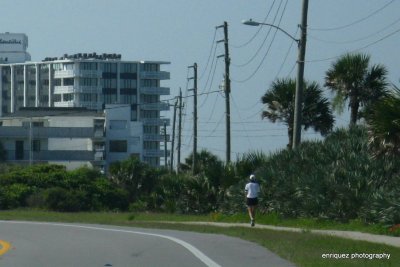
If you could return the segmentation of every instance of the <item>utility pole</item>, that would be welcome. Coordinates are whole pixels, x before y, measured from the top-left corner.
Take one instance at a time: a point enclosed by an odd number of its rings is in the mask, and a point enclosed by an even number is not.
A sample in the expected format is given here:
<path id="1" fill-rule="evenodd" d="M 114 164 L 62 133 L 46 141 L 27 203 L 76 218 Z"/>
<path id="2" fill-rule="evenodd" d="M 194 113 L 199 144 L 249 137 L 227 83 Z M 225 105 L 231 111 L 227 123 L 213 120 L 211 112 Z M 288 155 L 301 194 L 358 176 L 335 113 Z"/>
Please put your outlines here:
<path id="1" fill-rule="evenodd" d="M 230 93 L 231 89 L 230 82 L 230 70 L 229 72 L 230 64 L 229 50 L 228 41 L 228 25 L 226 21 L 225 21 L 223 25 L 215 27 L 218 28 L 216 29 L 224 27 L 224 40 L 218 41 L 216 42 L 224 42 L 225 54 L 224 53 L 225 63 L 225 71 L 224 84 L 225 96 L 226 116 L 226 162 L 229 163 L 231 159 L 231 142 L 230 119 Z"/>
<path id="2" fill-rule="evenodd" d="M 171 148 L 170 165 L 170 172 L 174 171 L 173 170 L 174 153 L 175 137 L 175 133 L 176 117 L 176 113 L 178 102 L 177 98 L 174 105 L 173 121 L 172 138 Z"/>
<path id="3" fill-rule="evenodd" d="M 167 162 L 168 155 L 167 150 L 167 136 L 166 125 L 166 121 L 164 121 L 164 125 L 163 129 L 164 135 L 164 156 L 165 160 L 164 165 L 166 169 L 168 165 Z"/>
<path id="4" fill-rule="evenodd" d="M 299 146 L 301 139 L 301 128 L 303 99 L 304 72 L 304 65 L 306 46 L 307 25 L 308 5 L 308 0 L 303 0 L 302 9 L 302 16 L 300 28 L 301 28 L 301 37 L 299 42 L 298 51 L 298 66 L 296 84 L 295 104 L 293 132 L 293 150 Z"/>
<path id="5" fill-rule="evenodd" d="M 178 131 L 178 142 L 177 147 L 178 145 L 177 164 L 177 171 L 179 174 L 180 170 L 180 165 L 181 145 L 181 141 L 182 123 L 182 91 L 180 88 L 179 101 L 179 114 Z"/>
<path id="6" fill-rule="evenodd" d="M 194 63 L 194 65 L 188 67 L 194 69 L 194 78 L 193 76 L 194 84 L 193 92 L 194 100 L 193 120 L 193 148 L 192 167 L 192 171 L 194 175 L 197 164 L 197 116 L 197 63 Z"/>

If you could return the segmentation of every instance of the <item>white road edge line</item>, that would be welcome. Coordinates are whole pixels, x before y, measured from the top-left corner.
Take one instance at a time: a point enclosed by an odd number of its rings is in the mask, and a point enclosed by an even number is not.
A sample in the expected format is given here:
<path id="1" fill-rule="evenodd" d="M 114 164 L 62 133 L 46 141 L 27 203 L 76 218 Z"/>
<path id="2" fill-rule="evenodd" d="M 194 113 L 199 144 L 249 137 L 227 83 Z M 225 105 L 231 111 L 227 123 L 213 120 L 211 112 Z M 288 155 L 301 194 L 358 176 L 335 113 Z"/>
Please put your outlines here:
<path id="1" fill-rule="evenodd" d="M 0 223 L 10 223 L 25 224 L 48 225 L 67 227 L 80 228 L 85 229 L 96 230 L 116 232 L 120 232 L 127 233 L 157 237 L 167 239 L 176 243 L 182 246 L 188 250 L 196 257 L 206 265 L 210 267 L 222 267 L 203 253 L 198 249 L 192 245 L 180 239 L 170 236 L 143 232 L 126 230 L 118 229 L 113 229 L 97 227 L 79 225 L 67 224 L 56 223 L 38 222 L 16 221 L 6 221 L 0 220 Z"/>

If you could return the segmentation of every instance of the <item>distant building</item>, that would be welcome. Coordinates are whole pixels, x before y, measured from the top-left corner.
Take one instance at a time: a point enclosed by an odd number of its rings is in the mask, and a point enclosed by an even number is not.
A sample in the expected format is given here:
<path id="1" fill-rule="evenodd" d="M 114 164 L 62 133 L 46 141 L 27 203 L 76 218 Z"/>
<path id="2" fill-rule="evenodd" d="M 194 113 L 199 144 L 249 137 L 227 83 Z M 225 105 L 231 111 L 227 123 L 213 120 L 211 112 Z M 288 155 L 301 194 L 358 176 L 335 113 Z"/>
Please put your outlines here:
<path id="1" fill-rule="evenodd" d="M 5 32 L 7 33 L 0 33 L 0 63 L 22 63 L 31 60 L 31 55 L 27 52 L 28 42 L 28 38 L 26 34 L 20 33 L 11 33 Z"/>
<path id="2" fill-rule="evenodd" d="M 32 62 L 9 64 L 0 64 L 0 71 L 2 78 L 0 85 L 0 117 L 5 117 L 15 113 L 21 108 L 32 107 L 62 107 L 67 108 L 80 107 L 99 112 L 103 112 L 107 105 L 114 105 L 114 108 L 105 110 L 112 116 L 117 111 L 124 115 L 125 124 L 114 119 L 109 122 L 112 127 L 110 134 L 115 130 L 115 134 L 121 142 L 114 142 L 108 149 L 121 149 L 127 146 L 124 156 L 114 156 L 121 159 L 133 154 L 138 154 L 141 159 L 153 166 L 160 166 L 160 157 L 164 157 L 164 151 L 160 149 L 160 141 L 164 140 L 160 133 L 160 128 L 165 123 L 169 125 L 169 119 L 162 119 L 160 113 L 169 110 L 169 104 L 161 101 L 160 96 L 170 94 L 170 88 L 161 86 L 161 80 L 168 80 L 170 76 L 169 72 L 161 71 L 161 66 L 170 62 L 154 61 L 121 61 L 121 55 L 113 54 L 80 53 L 73 55 L 65 55 L 59 58 L 46 58 L 41 62 Z M 135 142 L 139 142 L 141 150 L 130 154 L 131 147 L 135 147 Z M 127 127 L 117 131 L 115 127 Z M 134 133 L 135 139 L 131 137 L 130 133 Z M 136 138 L 140 132 L 140 139 Z M 128 113 L 130 118 L 125 119 Z M 126 135 L 122 136 L 124 130 Z M 122 109 L 117 108 L 122 105 Z"/>
<path id="3" fill-rule="evenodd" d="M 6 161 L 19 164 L 54 163 L 64 165 L 69 169 L 74 169 L 83 166 L 93 167 L 105 171 L 112 162 L 125 159 L 131 156 L 144 160 L 144 158 L 156 158 L 162 156 L 158 149 L 144 148 L 146 141 L 161 141 L 161 136 L 157 134 L 144 134 L 144 123 L 140 121 L 131 121 L 131 105 L 106 105 L 105 111 L 100 113 L 82 108 L 22 108 L 16 112 L 0 118 L 0 141 L 3 145 L 6 152 Z"/>
<path id="4" fill-rule="evenodd" d="M 104 171 L 106 167 L 105 154 L 106 148 L 105 125 L 105 119 L 104 114 L 80 108 L 24 108 L 14 113 L 9 114 L 5 117 L 0 118 L 0 140 L 6 152 L 6 161 L 12 163 L 25 164 L 25 165 L 37 163 L 54 163 L 64 165 L 69 169 L 73 169 L 83 166 L 94 167 Z"/>

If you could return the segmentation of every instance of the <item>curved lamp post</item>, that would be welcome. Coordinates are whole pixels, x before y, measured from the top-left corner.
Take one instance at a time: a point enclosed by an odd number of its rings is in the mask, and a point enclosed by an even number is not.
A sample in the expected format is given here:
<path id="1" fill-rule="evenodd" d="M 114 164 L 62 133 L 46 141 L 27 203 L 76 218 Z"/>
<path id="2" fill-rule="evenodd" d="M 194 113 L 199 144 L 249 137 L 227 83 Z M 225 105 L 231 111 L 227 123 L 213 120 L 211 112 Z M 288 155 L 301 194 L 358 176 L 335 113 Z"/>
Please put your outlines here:
<path id="1" fill-rule="evenodd" d="M 277 29 L 282 32 L 298 44 L 298 58 L 297 62 L 298 66 L 296 83 L 295 106 L 294 112 L 293 135 L 293 148 L 295 148 L 300 144 L 301 136 L 301 117 L 303 90 L 304 68 L 305 51 L 306 41 L 306 28 L 307 14 L 308 0 L 303 2 L 307 2 L 307 6 L 303 7 L 303 12 L 301 28 L 301 39 L 297 39 L 284 30 L 277 26 L 271 24 L 265 23 L 256 22 L 251 19 L 242 21 L 243 25 L 256 26 L 261 26 L 266 25 Z"/>

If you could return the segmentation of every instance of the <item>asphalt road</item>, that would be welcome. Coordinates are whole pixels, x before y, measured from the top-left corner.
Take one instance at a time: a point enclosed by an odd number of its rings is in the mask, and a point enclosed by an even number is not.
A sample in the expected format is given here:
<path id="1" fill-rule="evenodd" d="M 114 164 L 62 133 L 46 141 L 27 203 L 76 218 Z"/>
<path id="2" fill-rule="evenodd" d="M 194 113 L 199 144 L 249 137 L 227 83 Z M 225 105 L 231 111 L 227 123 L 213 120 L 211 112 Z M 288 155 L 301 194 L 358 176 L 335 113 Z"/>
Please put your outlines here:
<path id="1" fill-rule="evenodd" d="M 118 267 L 139 266 L 163 267 L 172 266 L 188 266 L 192 267 L 203 266 L 244 266 L 265 267 L 272 266 L 276 267 L 295 266 L 291 263 L 282 259 L 259 245 L 236 238 L 212 234 L 205 234 L 168 230 L 159 230 L 97 225 L 48 223 L 5 221 L 0 221 L 0 266 L 13 267 L 58 267 L 71 266 L 75 267 L 108 266 Z"/>

